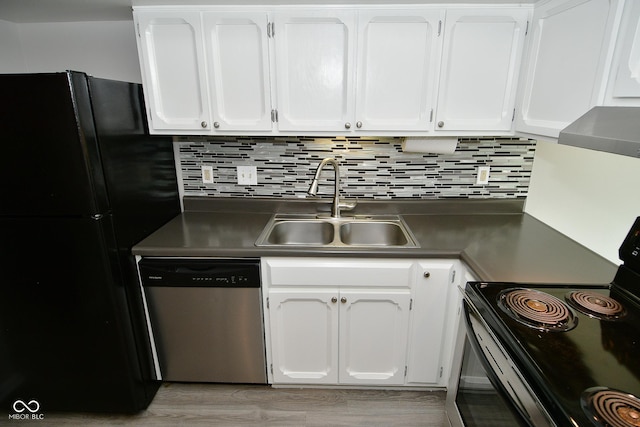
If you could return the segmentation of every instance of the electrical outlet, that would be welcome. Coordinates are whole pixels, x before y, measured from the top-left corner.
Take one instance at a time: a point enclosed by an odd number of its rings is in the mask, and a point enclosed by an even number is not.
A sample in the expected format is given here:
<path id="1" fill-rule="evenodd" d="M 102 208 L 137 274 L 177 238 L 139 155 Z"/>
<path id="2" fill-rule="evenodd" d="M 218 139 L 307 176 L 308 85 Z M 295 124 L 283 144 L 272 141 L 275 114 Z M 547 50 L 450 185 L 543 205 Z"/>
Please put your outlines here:
<path id="1" fill-rule="evenodd" d="M 202 182 L 205 184 L 211 184 L 214 182 L 213 179 L 213 173 L 212 166 L 206 166 L 206 165 L 201 167 L 202 177 Z"/>
<path id="2" fill-rule="evenodd" d="M 488 166 L 479 166 L 477 172 L 477 176 L 476 183 L 477 185 L 481 185 L 488 184 L 489 182 L 490 167 Z"/>
<path id="3" fill-rule="evenodd" d="M 237 179 L 239 185 L 257 185 L 257 166 L 237 166 Z"/>

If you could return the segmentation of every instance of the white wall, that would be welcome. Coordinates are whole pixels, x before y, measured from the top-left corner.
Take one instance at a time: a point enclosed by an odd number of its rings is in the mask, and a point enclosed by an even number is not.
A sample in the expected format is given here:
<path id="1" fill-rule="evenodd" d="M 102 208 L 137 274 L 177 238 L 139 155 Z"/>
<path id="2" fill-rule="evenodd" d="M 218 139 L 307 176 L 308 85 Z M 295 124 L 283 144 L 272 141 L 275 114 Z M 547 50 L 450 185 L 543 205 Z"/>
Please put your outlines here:
<path id="1" fill-rule="evenodd" d="M 18 24 L 11 22 L 0 20 L 0 73 L 22 73 L 26 71 L 26 66 L 20 44 Z"/>
<path id="2" fill-rule="evenodd" d="M 636 217 L 640 215 L 640 193 L 638 189 L 638 175 L 640 171 L 640 159 L 540 141 L 537 146 L 525 211 L 550 226 L 616 264 L 620 264 L 617 252 L 619 247 Z"/>
<path id="3" fill-rule="evenodd" d="M 25 23 L 6 25 L 0 25 L 0 51 L 1 63 L 5 63 L 4 53 L 6 48 L 13 56 L 9 66 L 0 66 L 0 72 L 53 72 L 71 69 L 85 72 L 93 76 L 140 83 L 141 80 L 133 21 L 94 21 L 88 22 Z M 18 51 L 24 60 L 22 67 L 17 66 L 19 62 L 15 57 Z M 9 43 L 5 43 L 4 32 L 14 36 Z"/>

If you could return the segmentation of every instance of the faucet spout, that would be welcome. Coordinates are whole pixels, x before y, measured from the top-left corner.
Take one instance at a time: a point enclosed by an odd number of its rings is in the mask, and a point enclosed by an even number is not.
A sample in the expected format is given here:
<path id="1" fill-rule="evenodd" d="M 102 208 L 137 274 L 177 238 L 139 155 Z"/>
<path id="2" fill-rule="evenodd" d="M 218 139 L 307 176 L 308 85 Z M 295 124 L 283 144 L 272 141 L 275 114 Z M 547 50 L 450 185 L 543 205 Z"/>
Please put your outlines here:
<path id="1" fill-rule="evenodd" d="M 316 196 L 318 188 L 318 181 L 321 173 L 324 168 L 327 164 L 331 164 L 333 166 L 335 175 L 334 195 L 332 207 L 332 211 L 331 216 L 335 218 L 340 218 L 339 186 L 340 182 L 339 166 L 337 160 L 330 158 L 324 158 L 321 162 L 316 170 L 315 174 L 308 191 L 308 195 Z"/>

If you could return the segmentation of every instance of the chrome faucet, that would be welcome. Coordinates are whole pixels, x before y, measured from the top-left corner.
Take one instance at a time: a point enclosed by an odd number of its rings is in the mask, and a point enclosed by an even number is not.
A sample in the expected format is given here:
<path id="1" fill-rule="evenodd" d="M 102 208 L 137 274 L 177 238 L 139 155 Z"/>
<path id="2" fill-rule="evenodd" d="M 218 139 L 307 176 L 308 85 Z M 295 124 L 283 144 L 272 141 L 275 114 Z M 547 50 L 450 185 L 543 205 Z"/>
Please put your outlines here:
<path id="1" fill-rule="evenodd" d="M 331 216 L 335 218 L 340 218 L 340 209 L 343 208 L 349 210 L 355 207 L 355 202 L 349 202 L 341 203 L 339 193 L 340 177 L 338 161 L 332 158 L 324 158 L 321 162 L 316 170 L 315 175 L 308 190 L 308 194 L 316 197 L 318 188 L 318 180 L 323 169 L 327 164 L 331 164 L 334 167 L 335 177 L 334 196 L 332 206 Z"/>

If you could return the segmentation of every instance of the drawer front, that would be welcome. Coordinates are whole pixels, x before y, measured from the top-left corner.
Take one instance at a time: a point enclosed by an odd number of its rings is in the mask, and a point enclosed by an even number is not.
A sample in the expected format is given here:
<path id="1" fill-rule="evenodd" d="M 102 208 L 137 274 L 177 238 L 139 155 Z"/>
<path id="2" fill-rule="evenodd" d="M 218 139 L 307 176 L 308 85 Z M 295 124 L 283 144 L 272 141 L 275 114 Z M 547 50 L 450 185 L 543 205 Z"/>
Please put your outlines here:
<path id="1" fill-rule="evenodd" d="M 269 286 L 341 286 L 356 287 L 360 286 L 373 287 L 411 287 L 414 275 L 414 260 L 359 259 L 315 258 L 262 258 L 262 273 L 263 283 Z"/>

